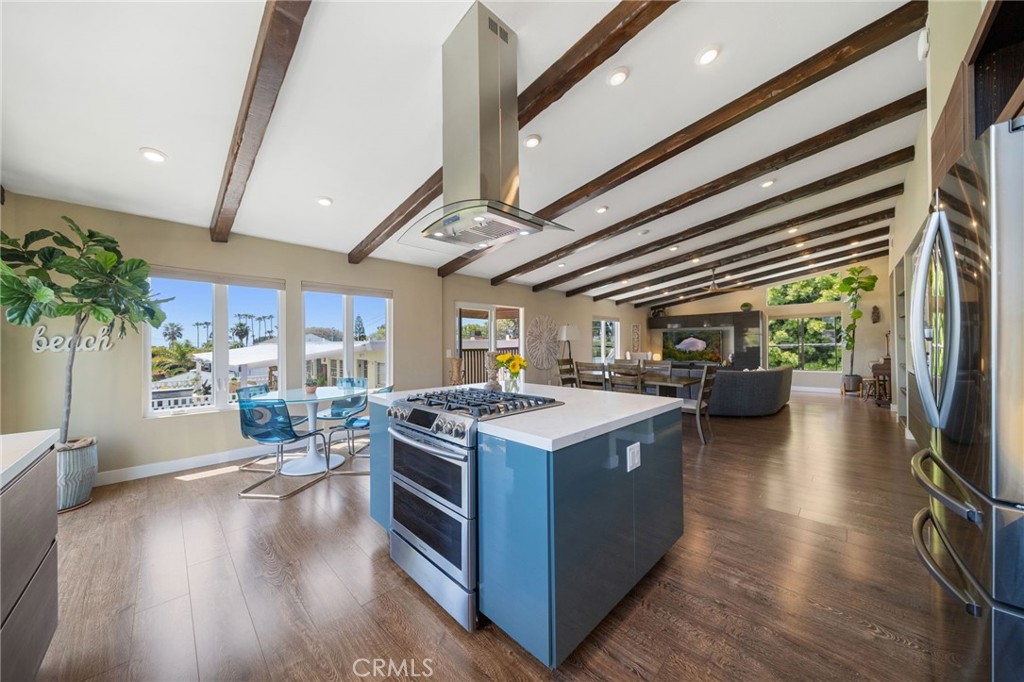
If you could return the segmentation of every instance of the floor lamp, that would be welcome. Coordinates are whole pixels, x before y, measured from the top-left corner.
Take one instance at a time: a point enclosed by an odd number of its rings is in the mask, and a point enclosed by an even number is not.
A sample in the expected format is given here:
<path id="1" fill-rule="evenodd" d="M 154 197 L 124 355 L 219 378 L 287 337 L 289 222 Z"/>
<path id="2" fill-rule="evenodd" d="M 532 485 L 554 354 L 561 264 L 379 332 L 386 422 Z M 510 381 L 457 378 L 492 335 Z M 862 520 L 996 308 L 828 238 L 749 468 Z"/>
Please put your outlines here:
<path id="1" fill-rule="evenodd" d="M 572 360 L 571 347 L 571 340 L 579 340 L 579 330 L 577 325 L 568 324 L 560 326 L 559 331 L 558 338 L 560 342 L 565 342 L 568 352 L 568 359 Z"/>

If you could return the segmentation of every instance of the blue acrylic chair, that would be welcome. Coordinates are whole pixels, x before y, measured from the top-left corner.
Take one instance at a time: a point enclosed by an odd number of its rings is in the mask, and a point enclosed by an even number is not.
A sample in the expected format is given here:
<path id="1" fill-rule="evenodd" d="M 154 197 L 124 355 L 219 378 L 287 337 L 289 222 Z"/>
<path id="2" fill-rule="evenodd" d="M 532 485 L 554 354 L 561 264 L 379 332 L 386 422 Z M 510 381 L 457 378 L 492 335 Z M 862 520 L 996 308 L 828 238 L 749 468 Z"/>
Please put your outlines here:
<path id="1" fill-rule="evenodd" d="M 368 431 L 370 428 L 370 416 L 351 416 L 343 424 L 337 427 L 332 431 L 331 436 L 336 432 L 344 431 L 347 437 L 348 443 L 348 462 L 352 461 L 365 446 L 359 450 L 355 450 L 355 433 L 358 431 Z M 340 471 L 344 464 L 337 470 L 330 471 L 330 475 L 368 475 L 369 471 Z M 391 385 L 377 389 L 376 393 L 392 393 L 394 386 Z"/>
<path id="2" fill-rule="evenodd" d="M 329 457 L 325 457 L 325 468 L 324 472 L 295 489 L 283 494 L 257 493 L 252 491 L 279 476 L 284 458 L 284 446 L 314 437 L 320 437 L 327 454 L 327 440 L 321 430 L 296 432 L 286 404 L 283 400 L 262 400 L 256 401 L 249 398 L 243 398 L 238 401 L 242 435 L 261 444 L 271 444 L 276 446 L 276 465 L 271 475 L 264 478 L 240 492 L 238 497 L 250 499 L 272 499 L 279 500 L 288 498 L 326 478 L 329 472 Z"/>
<path id="3" fill-rule="evenodd" d="M 239 401 L 252 398 L 252 397 L 269 393 L 269 385 L 264 383 L 250 386 L 241 387 L 237 389 L 236 394 Z M 258 466 L 267 456 L 261 456 L 239 467 L 239 471 L 267 473 L 272 473 L 275 469 L 269 469 Z M 298 416 L 290 415 L 292 426 L 296 426 L 304 423 L 308 421 L 308 416 Z"/>
<path id="4" fill-rule="evenodd" d="M 329 409 L 323 410 L 317 413 L 317 420 L 343 422 L 366 409 L 367 401 L 367 378 L 344 377 L 337 380 L 336 386 L 340 389 L 353 389 L 361 392 L 333 400 Z M 341 426 L 331 427 L 331 431 Z"/>

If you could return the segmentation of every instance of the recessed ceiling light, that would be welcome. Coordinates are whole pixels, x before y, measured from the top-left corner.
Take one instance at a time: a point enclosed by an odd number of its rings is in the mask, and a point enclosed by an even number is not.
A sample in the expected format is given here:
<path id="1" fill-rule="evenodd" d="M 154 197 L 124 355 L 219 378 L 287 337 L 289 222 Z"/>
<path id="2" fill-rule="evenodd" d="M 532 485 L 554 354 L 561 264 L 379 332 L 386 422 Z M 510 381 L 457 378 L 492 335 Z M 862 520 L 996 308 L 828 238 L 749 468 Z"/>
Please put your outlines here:
<path id="1" fill-rule="evenodd" d="M 143 147 L 138 150 L 146 160 L 156 163 L 161 163 L 167 160 L 167 155 L 161 151 L 154 148 Z"/>
<path id="2" fill-rule="evenodd" d="M 558 268 L 562 268 L 566 267 L 566 263 L 558 263 L 557 266 Z"/>
<path id="3" fill-rule="evenodd" d="M 524 146 L 528 148 L 533 148 L 537 147 L 540 143 L 542 139 L 540 135 L 536 134 L 532 134 L 527 136 L 524 140 Z"/>
<path id="4" fill-rule="evenodd" d="M 317 203 L 322 206 L 329 206 L 333 204 L 333 199 L 326 196 L 322 196 L 317 199 Z"/>
<path id="5" fill-rule="evenodd" d="M 474 216 L 473 220 L 479 223 L 484 223 L 487 219 L 483 216 Z"/>
<path id="6" fill-rule="evenodd" d="M 763 188 L 768 188 L 775 184 L 775 180 L 773 179 L 767 179 L 759 185 Z"/>
<path id="7" fill-rule="evenodd" d="M 797 232 L 798 230 L 798 228 L 794 227 L 795 228 L 790 228 L 788 231 L 789 234 L 793 234 Z"/>
<path id="8" fill-rule="evenodd" d="M 628 284 L 628 279 L 621 280 L 620 284 Z"/>
<path id="9" fill-rule="evenodd" d="M 700 262 L 700 258 L 698 257 L 694 257 L 691 262 L 696 263 Z"/>
<path id="10" fill-rule="evenodd" d="M 443 232 L 437 232 L 433 233 L 433 236 L 438 237 L 444 237 Z"/>
<path id="11" fill-rule="evenodd" d="M 608 208 L 607 206 L 601 206 L 595 209 L 595 213 L 602 214 L 606 212 L 607 212 Z"/>
<path id="12" fill-rule="evenodd" d="M 629 69 L 626 67 L 619 67 L 612 71 L 607 78 L 607 83 L 612 86 L 617 86 L 622 84 L 628 79 L 629 73 Z"/>
<path id="13" fill-rule="evenodd" d="M 806 259 L 809 258 L 809 254 L 805 254 L 801 256 L 802 259 Z"/>
<path id="14" fill-rule="evenodd" d="M 651 287 L 649 286 L 645 286 L 644 289 L 644 291 L 650 290 Z"/>
<path id="15" fill-rule="evenodd" d="M 714 46 L 709 46 L 700 51 L 695 58 L 695 63 L 702 66 L 712 63 L 719 55 L 720 51 L 718 47 Z"/>
<path id="16" fill-rule="evenodd" d="M 673 246 L 668 249 L 671 252 L 677 251 L 678 250 L 678 246 Z"/>
<path id="17" fill-rule="evenodd" d="M 851 245 L 859 245 L 860 242 L 858 241 L 855 241 L 851 242 Z"/>
<path id="18" fill-rule="evenodd" d="M 482 249 L 487 247 L 487 243 L 479 243 L 476 248 L 478 249 Z"/>
<path id="19" fill-rule="evenodd" d="M 520 236 L 527 236 L 531 234 L 529 231 L 525 230 L 521 230 L 519 233 Z"/>
<path id="20" fill-rule="evenodd" d="M 804 244 L 804 242 L 802 241 L 795 244 L 795 247 L 799 248 L 803 246 Z"/>
<path id="21" fill-rule="evenodd" d="M 646 236 L 651 231 L 648 229 L 643 229 L 638 232 L 639 237 L 640 236 Z"/>

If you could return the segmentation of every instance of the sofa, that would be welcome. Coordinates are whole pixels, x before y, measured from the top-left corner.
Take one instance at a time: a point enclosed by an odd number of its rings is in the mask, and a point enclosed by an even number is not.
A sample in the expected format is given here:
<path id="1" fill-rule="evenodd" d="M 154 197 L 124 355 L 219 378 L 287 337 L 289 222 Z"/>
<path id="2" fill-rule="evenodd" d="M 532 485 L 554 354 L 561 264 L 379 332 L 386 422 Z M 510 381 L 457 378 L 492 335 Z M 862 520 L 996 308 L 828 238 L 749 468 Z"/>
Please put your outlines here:
<path id="1" fill-rule="evenodd" d="M 717 371 L 708 413 L 713 416 L 762 416 L 774 414 L 788 403 L 791 391 L 793 367 L 786 366 L 764 370 L 751 370 L 747 371 L 721 368 Z M 674 373 L 700 377 L 703 370 L 701 366 L 691 365 L 684 368 L 673 369 Z M 694 398 L 699 390 L 699 384 L 678 390 L 679 397 Z"/>

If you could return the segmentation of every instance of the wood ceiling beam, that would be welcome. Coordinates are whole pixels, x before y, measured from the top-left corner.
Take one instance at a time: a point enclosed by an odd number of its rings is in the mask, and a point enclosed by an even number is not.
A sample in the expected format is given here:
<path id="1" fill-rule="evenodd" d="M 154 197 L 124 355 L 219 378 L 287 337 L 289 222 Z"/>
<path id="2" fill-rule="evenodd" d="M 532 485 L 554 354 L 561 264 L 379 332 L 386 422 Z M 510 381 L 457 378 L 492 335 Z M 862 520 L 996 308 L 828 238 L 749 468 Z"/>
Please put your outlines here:
<path id="1" fill-rule="evenodd" d="M 595 268 L 610 266 L 647 254 L 683 241 L 707 234 L 717 229 L 754 216 L 766 211 L 817 195 L 912 161 L 914 157 L 914 147 L 906 147 L 779 195 L 754 204 L 634 249 L 626 253 L 613 256 L 588 266 L 535 285 L 532 290 L 539 291 L 581 277 L 593 272 Z M 653 272 L 679 263 L 674 257 L 590 283 L 584 291 L 617 281 Z"/>
<path id="2" fill-rule="evenodd" d="M 922 28 L 927 17 L 927 3 L 909 2 L 889 14 L 853 33 L 706 116 L 682 129 L 538 211 L 540 217 L 552 220 L 713 136 L 820 81 Z M 539 265 L 534 261 L 505 272 L 492 280 L 492 286 L 573 252 L 562 249 L 558 255 Z M 439 273 L 449 274 L 491 252 L 489 248 L 465 254 L 445 265 Z"/>
<path id="3" fill-rule="evenodd" d="M 892 219 L 896 213 L 893 207 L 860 217 L 840 222 L 803 235 L 798 235 L 721 258 L 709 263 L 702 262 L 698 267 L 690 267 L 664 274 L 652 279 L 635 282 L 630 286 L 602 293 L 593 297 L 594 302 L 638 291 L 642 288 L 666 283 L 694 273 L 720 268 L 725 265 L 767 254 L 783 249 L 800 245 L 805 242 L 831 236 L 866 227 L 870 225 Z M 616 300 L 617 304 L 644 298 L 645 294 L 638 294 L 634 296 Z M 714 251 L 719 252 L 731 247 L 717 244 L 712 247 Z M 697 252 L 689 254 L 688 261 L 698 256 Z"/>
<path id="4" fill-rule="evenodd" d="M 706 292 L 687 295 L 680 289 L 670 295 L 657 299 L 634 304 L 634 308 L 651 307 L 662 307 L 668 305 L 679 304 L 712 296 L 730 293 L 731 290 L 741 290 L 770 283 L 799 277 L 803 273 L 796 273 L 792 271 L 803 269 L 807 272 L 814 272 L 813 268 L 824 268 L 831 269 L 847 264 L 859 262 L 877 257 L 883 253 L 888 253 L 888 242 L 879 242 L 879 244 L 845 248 L 839 252 L 822 256 L 826 260 L 843 259 L 825 264 L 790 262 L 784 265 L 761 272 L 749 274 L 749 278 L 756 278 L 757 282 L 730 287 L 730 291 Z M 849 253 L 854 247 L 858 250 Z"/>
<path id="5" fill-rule="evenodd" d="M 612 56 L 644 28 L 675 4 L 676 0 L 624 0 L 618 4 L 523 91 L 518 96 L 518 119 L 520 129 L 564 95 L 576 84 Z M 424 184 L 419 187 L 361 241 L 348 255 L 349 263 L 358 264 L 411 221 L 436 198 L 442 196 L 442 170 L 440 167 Z"/>
<path id="6" fill-rule="evenodd" d="M 540 210 L 538 214 L 550 221 L 707 139 L 826 78 L 924 27 L 928 9 L 926 3 L 910 2 L 820 51 L 814 55 L 635 156 Z"/>
<path id="7" fill-rule="evenodd" d="M 825 268 L 816 271 L 809 268 L 814 267 L 809 265 L 807 270 L 801 276 L 813 276 L 815 272 L 822 272 L 837 267 L 841 267 L 888 254 L 888 247 L 886 246 L 877 251 L 861 254 L 843 259 L 830 264 Z M 754 289 L 753 285 L 733 288 L 729 291 L 717 292 L 710 292 L 686 297 L 683 301 L 676 300 L 674 304 L 680 305 L 739 291 L 748 291 Z M 800 273 L 793 273 L 790 267 L 788 273 L 766 280 L 759 281 L 755 284 L 759 286 L 790 280 L 795 276 L 800 276 Z M 635 307 L 645 307 L 645 303 Z"/>
<path id="8" fill-rule="evenodd" d="M 884 240 L 889 237 L 888 226 L 882 227 L 808 248 L 797 253 L 787 254 L 753 262 L 745 263 L 723 273 L 731 280 L 736 280 L 736 286 L 742 286 L 747 283 L 738 281 L 747 278 L 760 278 L 760 276 L 801 266 L 800 260 L 829 251 L 841 250 L 840 254 L 825 254 L 821 258 L 838 258 L 844 251 L 855 250 L 859 253 L 883 246 L 888 246 L 888 242 L 876 244 L 866 244 L 861 247 L 861 242 Z M 723 277 L 721 273 L 697 280 L 680 283 L 664 291 L 669 294 L 669 298 L 682 294 L 691 289 L 710 286 L 717 277 L 720 288 Z M 769 271 L 752 273 L 752 271 L 770 265 L 779 266 Z M 648 305 L 650 301 L 639 301 L 639 305 Z M 721 288 L 726 289 L 731 288 L 731 283 Z M 645 298 L 650 299 L 649 293 Z"/>
<path id="9" fill-rule="evenodd" d="M 866 226 L 848 223 L 840 226 L 845 229 L 827 234 L 819 234 L 812 238 L 822 238 L 827 236 L 844 235 L 840 238 L 788 254 L 781 254 L 754 264 L 746 264 L 737 269 L 715 274 L 706 278 L 708 284 L 716 275 L 720 280 L 724 277 L 732 278 L 735 273 L 742 273 L 744 268 L 758 267 L 783 263 L 798 258 L 808 257 L 826 250 L 834 248 L 846 241 L 852 246 L 856 246 L 855 242 L 867 241 L 884 235 L 887 228 L 878 228 L 854 235 L 846 236 L 848 232 Z M 660 283 L 669 282 L 688 275 L 720 269 L 725 266 L 745 261 L 771 252 L 765 251 L 760 253 L 754 250 L 741 257 L 733 256 L 682 271 L 678 271 L 669 279 L 664 279 Z M 616 301 L 616 304 L 634 302 L 650 298 L 654 294 L 642 293 Z M 669 285 L 679 290 L 691 286 L 695 281 Z M 641 282 L 644 286 L 648 286 L 646 282 Z"/>
<path id="10" fill-rule="evenodd" d="M 920 90 L 747 165 L 678 195 L 545 255 L 505 272 L 491 280 L 492 285 L 500 283 L 512 276 L 543 267 L 596 243 L 621 235 L 758 178 L 852 140 L 867 133 L 923 110 L 926 105 L 926 91 Z M 644 253 L 630 250 L 629 257 L 638 257 Z M 594 266 L 587 266 L 583 271 L 592 271 Z"/>
<path id="11" fill-rule="evenodd" d="M 211 241 L 227 242 L 232 228 L 291 60 L 294 53 L 311 0 L 267 0 L 225 165 L 210 228 Z"/>

